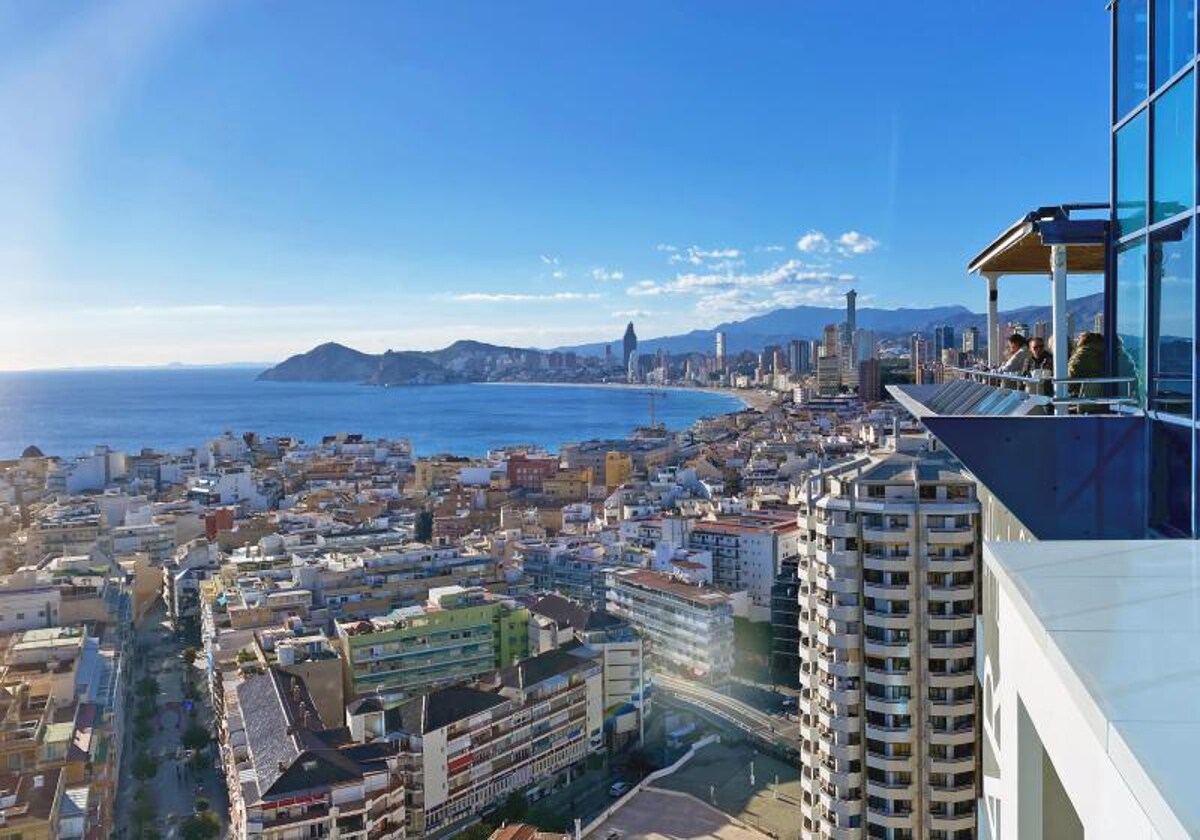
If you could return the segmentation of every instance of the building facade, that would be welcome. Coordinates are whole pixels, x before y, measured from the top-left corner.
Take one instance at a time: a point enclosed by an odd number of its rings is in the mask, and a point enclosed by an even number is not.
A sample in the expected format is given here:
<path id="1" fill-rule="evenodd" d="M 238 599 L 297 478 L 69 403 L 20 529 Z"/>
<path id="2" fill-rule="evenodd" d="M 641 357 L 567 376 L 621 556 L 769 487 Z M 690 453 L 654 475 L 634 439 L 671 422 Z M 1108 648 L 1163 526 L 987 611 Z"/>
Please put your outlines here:
<path id="1" fill-rule="evenodd" d="M 813 553 L 800 559 L 801 805 L 801 837 L 814 839 L 827 837 L 948 840 L 975 838 L 975 807 L 978 794 L 974 627 L 979 559 L 978 506 L 973 483 L 944 452 L 883 455 L 864 469 L 825 478 L 825 495 L 815 503 Z"/>
<path id="2" fill-rule="evenodd" d="M 1149 418 L 1149 450 L 1148 525 L 1165 536 L 1196 535 L 1196 475 L 1193 467 L 1198 424 L 1195 409 L 1196 250 L 1195 246 L 1197 129 L 1196 124 L 1196 15 L 1194 2 L 1156 2 L 1120 0 L 1111 4 L 1114 51 L 1112 95 L 1112 234 L 1114 242 L 1109 264 L 1116 281 L 1110 304 L 1115 375 L 1132 377 L 1135 400 Z"/>
<path id="3" fill-rule="evenodd" d="M 734 649 L 732 598 L 708 587 L 687 584 L 657 572 L 629 569 L 610 572 L 607 591 L 608 612 L 626 621 L 642 636 L 650 656 L 668 667 L 717 683 L 725 682 L 732 670 Z"/>

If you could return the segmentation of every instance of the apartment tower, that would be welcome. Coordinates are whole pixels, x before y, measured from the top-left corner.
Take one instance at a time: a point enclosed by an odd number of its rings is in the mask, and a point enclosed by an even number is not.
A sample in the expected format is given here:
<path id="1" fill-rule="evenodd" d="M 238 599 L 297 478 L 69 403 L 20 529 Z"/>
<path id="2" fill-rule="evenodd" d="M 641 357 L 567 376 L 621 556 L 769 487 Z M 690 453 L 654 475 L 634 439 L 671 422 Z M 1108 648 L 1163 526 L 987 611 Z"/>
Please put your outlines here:
<path id="1" fill-rule="evenodd" d="M 975 837 L 975 807 L 978 794 L 974 627 L 979 560 L 978 505 L 974 484 L 947 453 L 929 450 L 924 438 L 904 437 L 897 451 L 875 457 L 856 469 L 826 477 L 813 515 L 813 551 L 799 562 L 800 633 L 802 837 L 967 840 Z"/>

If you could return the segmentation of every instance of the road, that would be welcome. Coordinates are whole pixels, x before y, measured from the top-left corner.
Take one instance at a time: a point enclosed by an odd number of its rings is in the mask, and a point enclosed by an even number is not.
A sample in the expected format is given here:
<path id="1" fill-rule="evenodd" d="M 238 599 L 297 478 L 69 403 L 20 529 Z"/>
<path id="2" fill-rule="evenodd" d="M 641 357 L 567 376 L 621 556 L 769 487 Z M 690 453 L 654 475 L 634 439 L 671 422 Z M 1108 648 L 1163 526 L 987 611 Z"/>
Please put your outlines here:
<path id="1" fill-rule="evenodd" d="M 653 678 L 656 689 L 670 693 L 680 700 L 717 716 L 731 723 L 751 736 L 773 741 L 794 749 L 799 749 L 799 724 L 781 715 L 767 713 L 747 703 L 704 685 L 666 674 L 656 672 Z"/>
<path id="2" fill-rule="evenodd" d="M 166 626 L 160 605 L 135 628 L 135 651 L 131 688 L 126 706 L 126 735 L 117 800 L 118 837 L 137 839 L 130 820 L 133 807 L 133 795 L 139 784 L 132 774 L 133 758 L 142 747 L 158 762 L 156 775 L 144 783 L 154 796 L 161 836 L 167 840 L 180 837 L 180 823 L 192 814 L 197 796 L 207 799 L 214 814 L 221 819 L 224 833 L 228 803 L 222 780 L 211 763 L 199 772 L 191 771 L 176 755 L 182 733 L 187 726 L 187 715 L 183 708 L 183 690 L 184 666 L 180 657 L 183 644 Z M 135 697 L 133 688 L 146 676 L 154 676 L 159 684 L 158 711 L 149 743 L 136 746 L 133 741 Z M 203 701 L 198 701 L 197 722 L 211 731 L 211 711 Z M 190 676 L 199 684 L 200 674 L 196 673 Z"/>

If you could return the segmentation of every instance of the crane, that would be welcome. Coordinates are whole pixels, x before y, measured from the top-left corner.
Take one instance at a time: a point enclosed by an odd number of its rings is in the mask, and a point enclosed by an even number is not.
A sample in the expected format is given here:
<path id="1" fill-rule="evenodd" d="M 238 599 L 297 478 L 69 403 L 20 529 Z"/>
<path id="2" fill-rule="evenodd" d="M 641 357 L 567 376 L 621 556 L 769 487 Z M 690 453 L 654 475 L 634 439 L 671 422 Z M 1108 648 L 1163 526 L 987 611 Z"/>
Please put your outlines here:
<path id="1" fill-rule="evenodd" d="M 656 417 L 655 412 L 657 399 L 665 399 L 669 396 L 667 392 L 657 391 L 652 390 L 647 393 L 649 404 L 649 428 L 653 429 L 656 428 Z"/>

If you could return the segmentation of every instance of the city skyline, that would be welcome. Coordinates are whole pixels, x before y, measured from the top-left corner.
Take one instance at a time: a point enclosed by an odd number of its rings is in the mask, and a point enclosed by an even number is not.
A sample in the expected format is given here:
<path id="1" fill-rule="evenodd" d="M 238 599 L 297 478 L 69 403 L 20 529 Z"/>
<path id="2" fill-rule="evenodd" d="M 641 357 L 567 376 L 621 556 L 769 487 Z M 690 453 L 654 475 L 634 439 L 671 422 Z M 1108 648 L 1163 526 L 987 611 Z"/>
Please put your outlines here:
<path id="1" fill-rule="evenodd" d="M 852 283 L 863 307 L 973 303 L 983 293 L 960 269 L 972 246 L 1039 196 L 1104 197 L 1107 149 L 1095 130 L 1108 118 L 1102 95 L 1032 103 L 1007 69 L 1024 54 L 1035 55 L 1063 83 L 1094 87 L 1103 74 L 1104 19 L 1070 3 L 1037 11 L 1059 21 L 1031 32 L 1003 10 L 975 8 L 950 17 L 933 5 L 865 13 L 828 5 L 610 7 L 591 11 L 538 6 L 539 15 L 513 16 L 477 3 L 456 11 L 390 6 L 346 16 L 316 5 L 292 5 L 287 39 L 272 37 L 277 18 L 264 9 L 177 3 L 7 9 L 0 17 L 0 101 L 15 118 L 0 148 L 0 171 L 10 188 L 0 200 L 0 269 L 9 302 L 0 318 L 0 369 L 277 360 L 331 339 L 370 351 L 438 348 L 459 337 L 545 347 L 611 339 L 631 317 L 647 337 L 679 333 L 802 302 L 836 306 Z M 971 163 L 1000 156 L 1024 161 L 1020 167 L 979 168 L 969 190 L 989 193 L 1000 219 L 945 212 L 968 197 L 956 172 Z M 942 95 L 945 85 L 962 93 L 986 86 L 994 109 L 1023 114 L 1011 128 Z M 1056 155 L 1022 127 L 1032 121 L 1055 127 Z M 1014 305 L 1041 301 L 1033 284 L 1006 297 Z M 854 42 L 869 60 L 846 61 L 836 45 Z M 720 61 L 707 58 L 696 43 L 721 43 Z M 973 50 L 972 31 L 1004 49 Z M 1055 166 L 1067 153 L 1079 166 Z"/>

